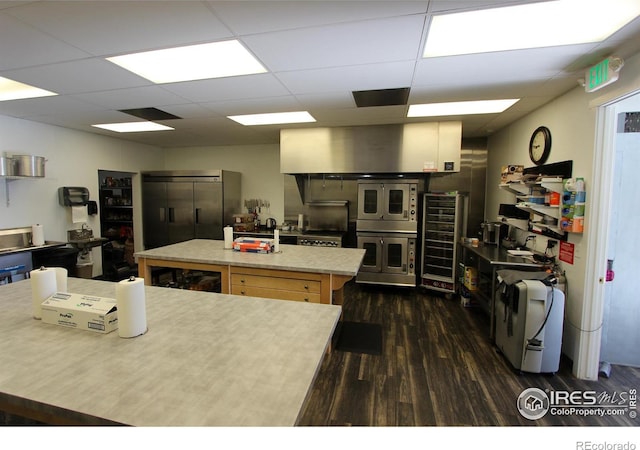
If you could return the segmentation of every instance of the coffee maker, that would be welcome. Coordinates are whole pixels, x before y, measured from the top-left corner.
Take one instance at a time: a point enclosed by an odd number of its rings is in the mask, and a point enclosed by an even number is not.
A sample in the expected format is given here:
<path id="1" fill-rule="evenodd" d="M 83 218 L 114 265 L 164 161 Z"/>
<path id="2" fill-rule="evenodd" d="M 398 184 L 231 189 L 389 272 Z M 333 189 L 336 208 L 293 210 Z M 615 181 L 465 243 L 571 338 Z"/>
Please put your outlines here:
<path id="1" fill-rule="evenodd" d="M 482 226 L 483 243 L 486 245 L 499 245 L 499 244 L 503 238 L 507 237 L 508 233 L 508 225 L 504 223 L 500 222 L 484 222 L 480 225 Z"/>

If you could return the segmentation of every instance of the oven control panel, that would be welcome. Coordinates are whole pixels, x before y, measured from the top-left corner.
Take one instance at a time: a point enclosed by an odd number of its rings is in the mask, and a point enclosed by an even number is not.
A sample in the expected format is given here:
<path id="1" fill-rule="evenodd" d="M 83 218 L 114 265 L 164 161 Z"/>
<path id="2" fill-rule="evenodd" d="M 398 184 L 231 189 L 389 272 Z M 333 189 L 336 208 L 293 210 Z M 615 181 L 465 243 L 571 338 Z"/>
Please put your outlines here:
<path id="1" fill-rule="evenodd" d="M 342 247 L 341 239 L 337 238 L 319 237 L 314 237 L 310 236 L 308 237 L 299 237 L 297 241 L 298 245 L 312 246 L 319 247 L 332 247 L 337 248 Z"/>

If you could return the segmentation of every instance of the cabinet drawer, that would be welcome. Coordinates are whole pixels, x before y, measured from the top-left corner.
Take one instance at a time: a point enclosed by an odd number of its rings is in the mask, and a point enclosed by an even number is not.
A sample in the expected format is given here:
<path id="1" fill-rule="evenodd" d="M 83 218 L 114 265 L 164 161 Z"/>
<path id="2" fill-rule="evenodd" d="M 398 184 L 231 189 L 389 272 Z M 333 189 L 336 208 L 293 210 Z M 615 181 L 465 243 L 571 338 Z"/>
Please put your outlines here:
<path id="1" fill-rule="evenodd" d="M 236 273 L 231 275 L 231 285 L 280 290 L 295 291 L 320 294 L 320 281 L 274 277 L 256 275 L 240 274 Z"/>
<path id="2" fill-rule="evenodd" d="M 233 284 L 231 288 L 231 293 L 235 295 L 242 295 L 255 297 L 279 299 L 284 300 L 301 301 L 313 303 L 320 303 L 320 294 L 301 291 L 296 291 L 270 288 Z"/>

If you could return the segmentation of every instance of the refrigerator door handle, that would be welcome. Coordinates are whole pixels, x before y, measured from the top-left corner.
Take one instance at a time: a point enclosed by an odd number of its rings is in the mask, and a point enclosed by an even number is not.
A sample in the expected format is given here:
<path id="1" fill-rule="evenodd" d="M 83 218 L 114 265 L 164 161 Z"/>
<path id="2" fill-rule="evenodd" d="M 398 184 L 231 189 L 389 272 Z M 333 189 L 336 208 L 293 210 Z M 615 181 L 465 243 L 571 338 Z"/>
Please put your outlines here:
<path id="1" fill-rule="evenodd" d="M 162 223 L 166 222 L 166 208 L 159 208 L 159 221 Z"/>
<path id="2" fill-rule="evenodd" d="M 200 208 L 195 208 L 195 223 L 198 224 L 199 224 Z"/>
<path id="3" fill-rule="evenodd" d="M 175 220 L 174 208 L 168 208 L 169 212 L 169 223 L 173 223 Z"/>

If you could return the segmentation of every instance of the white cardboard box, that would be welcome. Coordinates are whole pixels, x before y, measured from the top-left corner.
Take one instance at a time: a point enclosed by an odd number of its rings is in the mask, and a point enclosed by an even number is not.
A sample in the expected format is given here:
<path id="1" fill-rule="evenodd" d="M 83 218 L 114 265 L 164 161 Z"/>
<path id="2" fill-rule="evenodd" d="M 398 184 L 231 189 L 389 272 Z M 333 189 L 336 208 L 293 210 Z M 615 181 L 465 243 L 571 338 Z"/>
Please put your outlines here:
<path id="1" fill-rule="evenodd" d="M 79 294 L 58 292 L 50 297 L 42 303 L 42 322 L 101 333 L 108 333 L 118 328 L 117 309 L 116 300 L 112 298 L 108 298 Z"/>

